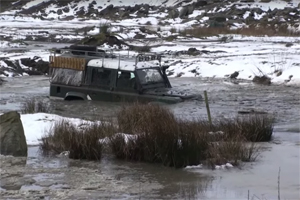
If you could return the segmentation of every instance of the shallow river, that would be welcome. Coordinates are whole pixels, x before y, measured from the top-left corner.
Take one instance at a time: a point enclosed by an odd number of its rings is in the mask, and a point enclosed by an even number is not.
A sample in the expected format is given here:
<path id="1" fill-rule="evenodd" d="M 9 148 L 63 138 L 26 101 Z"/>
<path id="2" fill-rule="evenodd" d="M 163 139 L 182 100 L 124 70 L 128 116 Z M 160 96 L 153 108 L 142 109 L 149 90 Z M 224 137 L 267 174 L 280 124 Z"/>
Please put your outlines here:
<path id="1" fill-rule="evenodd" d="M 239 168 L 217 170 L 201 169 L 184 169 L 176 170 L 156 165 L 118 161 L 106 154 L 100 162 L 90 162 L 69 160 L 65 158 L 48 158 L 40 156 L 38 152 L 38 147 L 29 147 L 29 155 L 26 161 L 20 162 L 10 158 L 2 158 L 0 190 L 0 196 L 13 199 L 33 199 L 37 198 L 54 199 L 201 199 L 260 199 L 277 199 L 278 193 L 278 172 L 280 167 L 280 193 L 282 199 L 300 199 L 300 176 L 299 172 L 300 166 L 300 129 L 299 125 L 300 113 L 299 87 L 289 87 L 281 85 L 273 86 L 259 86 L 246 82 L 235 84 L 225 80 L 215 79 L 185 78 L 175 78 L 170 80 L 174 87 L 179 87 L 202 94 L 204 89 L 208 91 L 212 118 L 235 116 L 238 111 L 251 109 L 267 112 L 277 117 L 273 141 L 268 143 L 261 143 L 264 150 L 255 163 L 247 163 Z M 64 116 L 91 119 L 96 119 L 113 116 L 122 105 L 114 103 L 92 102 L 67 102 L 48 99 L 48 92 L 49 82 L 47 77 L 36 76 L 34 77 L 8 78 L 6 83 L 0 87 L 0 113 L 11 110 L 19 110 L 21 103 L 28 98 L 35 97 L 47 100 L 55 108 L 53 112 Z M 186 102 L 173 105 L 165 105 L 174 111 L 177 116 L 187 118 L 206 117 L 206 109 L 203 102 Z"/>

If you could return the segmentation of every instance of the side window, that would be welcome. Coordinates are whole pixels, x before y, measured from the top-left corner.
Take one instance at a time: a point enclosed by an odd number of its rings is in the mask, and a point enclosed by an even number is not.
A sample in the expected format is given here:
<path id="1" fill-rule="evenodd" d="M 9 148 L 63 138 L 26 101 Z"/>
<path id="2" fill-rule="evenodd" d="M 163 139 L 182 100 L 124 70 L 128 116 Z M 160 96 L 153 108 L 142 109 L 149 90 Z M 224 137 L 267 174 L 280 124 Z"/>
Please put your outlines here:
<path id="1" fill-rule="evenodd" d="M 134 89 L 136 87 L 136 83 L 135 76 L 134 72 L 126 71 L 118 71 L 117 86 L 117 87 L 122 88 L 130 88 Z"/>
<path id="2" fill-rule="evenodd" d="M 110 85 L 111 77 L 111 70 L 104 69 L 100 68 L 93 68 L 92 73 L 92 78 L 91 83 L 92 85 L 103 86 L 108 86 Z"/>

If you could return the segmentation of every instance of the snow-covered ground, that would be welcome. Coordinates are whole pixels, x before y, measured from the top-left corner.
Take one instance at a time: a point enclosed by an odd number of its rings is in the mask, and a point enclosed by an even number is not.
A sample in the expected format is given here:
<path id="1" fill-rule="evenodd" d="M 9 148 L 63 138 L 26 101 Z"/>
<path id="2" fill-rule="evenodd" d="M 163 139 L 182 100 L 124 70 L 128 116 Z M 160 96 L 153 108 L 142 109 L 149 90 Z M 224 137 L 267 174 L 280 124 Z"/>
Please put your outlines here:
<path id="1" fill-rule="evenodd" d="M 235 72 L 239 72 L 238 79 L 252 80 L 255 75 L 266 75 L 270 77 L 272 82 L 278 84 L 287 84 L 300 85 L 300 37 L 250 37 L 234 36 L 232 41 L 227 43 L 221 43 L 217 37 L 212 37 L 205 39 L 200 39 L 178 40 L 171 42 L 162 42 L 151 49 L 152 52 L 158 53 L 162 53 L 166 55 L 163 60 L 170 64 L 170 68 L 167 71 L 171 77 L 207 77 L 226 78 L 231 74 Z M 48 50 L 40 48 L 22 52 L 2 52 L 2 57 L 8 57 L 12 60 L 17 60 L 23 58 L 38 56 L 48 62 L 50 53 Z M 206 51 L 209 53 L 201 53 L 195 56 L 191 56 L 181 53 L 183 51 L 188 51 L 189 48 L 195 48 L 202 52 Z M 123 50 L 114 52 L 126 55 L 136 55 L 137 52 Z M 0 66 L 6 67 L 4 62 L 0 60 Z M 291 43 L 292 47 L 286 47 L 286 43 Z M 2 42 L 2 48 L 5 44 L 9 47 L 8 43 Z M 99 48 L 108 48 L 105 45 Z M 7 74 L 12 76 L 12 73 L 7 72 Z M 44 44 L 45 48 L 48 45 Z"/>
<path id="2" fill-rule="evenodd" d="M 40 113 L 36 113 L 34 114 L 23 114 L 21 115 L 21 119 L 23 126 L 26 139 L 27 145 L 38 145 L 40 144 L 40 140 L 43 136 L 47 135 L 54 123 L 62 120 L 66 120 L 76 126 L 81 126 L 79 125 L 83 124 L 87 122 L 81 119 L 72 118 L 68 118 L 62 117 L 61 116 L 53 114 Z"/>

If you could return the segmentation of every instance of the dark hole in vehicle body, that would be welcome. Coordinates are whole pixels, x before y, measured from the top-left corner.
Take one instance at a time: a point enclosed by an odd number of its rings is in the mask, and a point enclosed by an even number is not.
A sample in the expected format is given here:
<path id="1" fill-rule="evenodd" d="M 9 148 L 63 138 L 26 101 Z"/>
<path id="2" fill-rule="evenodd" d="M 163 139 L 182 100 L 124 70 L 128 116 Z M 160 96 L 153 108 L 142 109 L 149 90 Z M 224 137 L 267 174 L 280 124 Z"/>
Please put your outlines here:
<path id="1" fill-rule="evenodd" d="M 50 96 L 55 97 L 62 98 L 66 100 L 72 100 L 76 99 L 106 101 L 114 102 L 118 101 L 133 102 L 145 102 L 158 101 L 168 103 L 176 103 L 188 99 L 201 99 L 200 95 L 189 95 L 183 92 L 179 92 L 173 89 L 166 74 L 166 69 L 170 66 L 161 66 L 161 56 L 156 54 L 140 54 L 134 59 L 120 56 L 118 57 L 110 53 L 100 50 L 95 47 L 85 46 L 71 46 L 71 49 L 64 49 L 60 51 L 61 55 L 57 55 L 57 49 L 50 57 Z"/>

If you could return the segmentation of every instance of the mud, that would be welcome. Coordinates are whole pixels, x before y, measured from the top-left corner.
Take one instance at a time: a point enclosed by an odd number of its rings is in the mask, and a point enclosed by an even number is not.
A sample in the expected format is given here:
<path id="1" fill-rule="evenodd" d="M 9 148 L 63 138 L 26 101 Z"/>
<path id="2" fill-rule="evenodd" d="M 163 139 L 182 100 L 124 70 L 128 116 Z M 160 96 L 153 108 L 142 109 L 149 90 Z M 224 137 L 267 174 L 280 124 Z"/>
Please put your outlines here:
<path id="1" fill-rule="evenodd" d="M 29 147 L 29 155 L 27 159 L 23 158 L 1 157 L 1 189 L 0 194 L 4 199 L 8 198 L 15 199 L 97 199 L 125 199 L 129 198 L 132 199 L 149 198 L 156 199 L 166 195 L 171 195 L 170 198 L 183 196 L 182 191 L 197 183 L 197 190 L 201 190 L 203 184 L 207 182 L 211 179 L 209 175 L 196 175 L 190 172 L 171 169 L 155 165 L 151 165 L 140 163 L 129 163 L 115 160 L 107 155 L 99 162 L 93 162 L 70 160 L 64 157 L 60 158 L 49 158 L 41 157 L 38 153 L 38 147 Z"/>

